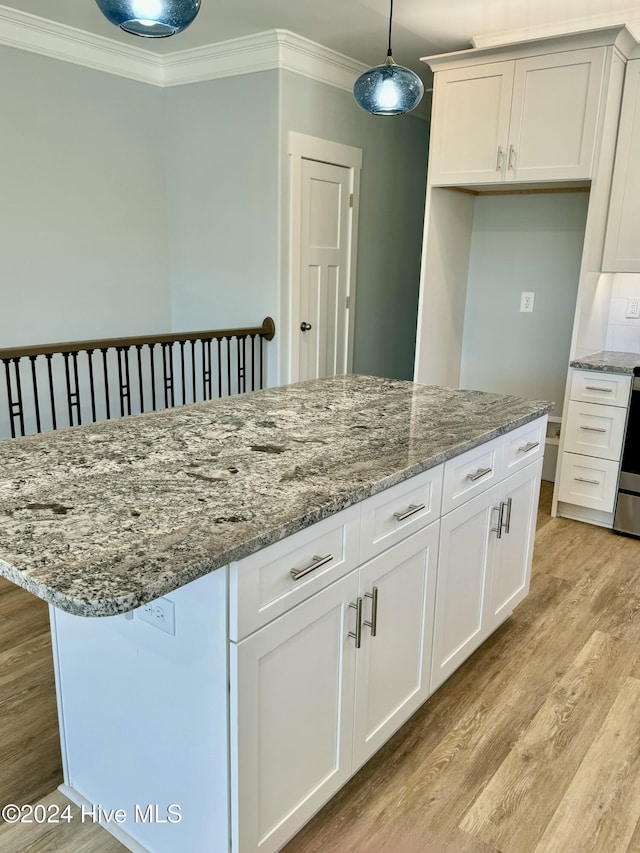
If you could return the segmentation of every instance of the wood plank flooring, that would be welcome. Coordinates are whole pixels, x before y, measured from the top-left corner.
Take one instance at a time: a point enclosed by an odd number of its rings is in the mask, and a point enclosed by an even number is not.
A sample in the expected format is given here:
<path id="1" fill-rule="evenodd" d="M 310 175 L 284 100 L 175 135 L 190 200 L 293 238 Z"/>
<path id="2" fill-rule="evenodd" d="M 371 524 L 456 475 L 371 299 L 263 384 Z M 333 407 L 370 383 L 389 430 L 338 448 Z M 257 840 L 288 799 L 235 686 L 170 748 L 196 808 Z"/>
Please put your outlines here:
<path id="1" fill-rule="evenodd" d="M 640 853 L 640 541 L 572 521 L 550 518 L 551 486 L 543 482 L 530 595 L 503 626 L 450 678 L 392 739 L 284 849 L 287 853 L 508 853 Z M 125 849 L 100 828 L 75 821 L 66 827 L 0 827 L 0 851 L 13 853 L 29 850 L 39 853 L 111 853 Z M 0 718 L 2 743 L 12 742 L 4 718 Z M 45 711 L 41 730 L 51 726 Z"/>

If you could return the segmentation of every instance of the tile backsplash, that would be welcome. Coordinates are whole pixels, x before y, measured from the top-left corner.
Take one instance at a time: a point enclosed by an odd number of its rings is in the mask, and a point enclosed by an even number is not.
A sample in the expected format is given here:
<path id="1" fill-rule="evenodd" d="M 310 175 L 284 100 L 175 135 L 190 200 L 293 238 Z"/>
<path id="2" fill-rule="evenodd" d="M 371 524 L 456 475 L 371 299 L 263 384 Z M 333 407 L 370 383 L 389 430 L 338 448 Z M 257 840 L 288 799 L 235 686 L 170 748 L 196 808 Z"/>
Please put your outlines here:
<path id="1" fill-rule="evenodd" d="M 610 350 L 640 353 L 640 319 L 630 319 L 625 316 L 629 299 L 636 298 L 640 299 L 640 274 L 618 273 L 613 275 L 613 284 L 610 305 L 606 349 Z"/>

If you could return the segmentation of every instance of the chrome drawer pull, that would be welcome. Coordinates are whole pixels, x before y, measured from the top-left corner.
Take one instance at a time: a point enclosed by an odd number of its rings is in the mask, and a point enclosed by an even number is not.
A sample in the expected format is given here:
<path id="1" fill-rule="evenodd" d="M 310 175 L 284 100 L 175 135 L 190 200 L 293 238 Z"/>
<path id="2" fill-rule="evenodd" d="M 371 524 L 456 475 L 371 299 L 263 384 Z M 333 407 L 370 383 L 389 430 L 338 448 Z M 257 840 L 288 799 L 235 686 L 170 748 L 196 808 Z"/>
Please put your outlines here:
<path id="1" fill-rule="evenodd" d="M 582 482 L 590 484 L 599 485 L 601 481 L 586 478 L 578 477 L 574 477 L 574 481 Z"/>
<path id="2" fill-rule="evenodd" d="M 425 509 L 425 504 L 416 505 L 410 504 L 408 508 L 404 513 L 396 512 L 393 514 L 395 519 L 398 521 L 402 521 L 415 514 Z"/>
<path id="3" fill-rule="evenodd" d="M 613 389 L 609 388 L 604 388 L 596 386 L 588 385 L 586 385 L 585 388 L 587 390 L 591 390 L 595 391 L 608 393 L 612 393 Z"/>
<path id="4" fill-rule="evenodd" d="M 509 497 L 506 502 L 506 520 L 503 522 L 504 526 L 505 533 L 508 534 L 510 533 L 510 526 L 512 506 L 512 499 L 513 498 Z"/>
<path id="5" fill-rule="evenodd" d="M 499 506 L 492 507 L 492 509 L 498 512 L 498 520 L 496 528 L 491 528 L 491 532 L 496 532 L 498 540 L 502 537 L 502 533 L 503 523 L 502 518 L 505 505 L 504 502 L 500 502 Z"/>
<path id="6" fill-rule="evenodd" d="M 519 448 L 519 452 L 523 452 L 525 453 L 539 446 L 540 443 L 537 441 L 533 442 L 529 442 L 525 445 Z"/>
<path id="7" fill-rule="evenodd" d="M 488 474 L 492 472 L 492 468 L 491 467 L 487 468 L 479 468 L 474 472 L 466 475 L 466 479 L 473 481 L 475 481 Z"/>
<path id="8" fill-rule="evenodd" d="M 580 429 L 587 431 L 590 431 L 604 433 L 608 432 L 606 428 L 602 428 L 586 426 L 580 426 Z"/>
<path id="9" fill-rule="evenodd" d="M 363 598 L 358 596 L 356 603 L 350 603 L 348 607 L 356 610 L 356 627 L 355 632 L 348 632 L 348 637 L 355 639 L 356 648 L 361 649 L 362 627 L 362 616 Z"/>
<path id="10" fill-rule="evenodd" d="M 378 587 L 374 586 L 372 588 L 372 593 L 365 593 L 365 598 L 369 598 L 372 599 L 372 612 L 371 621 L 364 621 L 364 625 L 371 629 L 371 636 L 375 637 L 377 633 L 378 598 Z"/>
<path id="11" fill-rule="evenodd" d="M 300 569 L 294 569 L 290 570 L 294 582 L 302 578 L 311 572 L 319 568 L 334 559 L 332 554 L 330 554 L 324 557 L 313 556 L 313 562 L 307 567 Z"/>
<path id="12" fill-rule="evenodd" d="M 504 162 L 504 151 L 502 147 L 498 146 L 497 152 L 496 171 L 501 172 L 503 168 Z"/>

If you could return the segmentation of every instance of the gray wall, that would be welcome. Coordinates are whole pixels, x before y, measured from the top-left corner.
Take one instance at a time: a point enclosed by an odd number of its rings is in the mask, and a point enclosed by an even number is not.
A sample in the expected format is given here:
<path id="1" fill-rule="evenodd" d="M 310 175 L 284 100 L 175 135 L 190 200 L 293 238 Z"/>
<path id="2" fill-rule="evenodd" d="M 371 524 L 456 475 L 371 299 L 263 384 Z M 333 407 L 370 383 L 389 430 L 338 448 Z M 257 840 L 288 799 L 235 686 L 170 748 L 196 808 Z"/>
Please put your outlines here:
<path id="1" fill-rule="evenodd" d="M 0 212 L 0 347 L 165 330 L 170 328 L 165 172 L 162 148 L 157 143 L 161 133 L 163 91 L 150 86 L 26 52 L 0 46 L 0 97 L 2 169 Z"/>
<path id="2" fill-rule="evenodd" d="M 428 122 L 409 115 L 394 117 L 374 117 L 359 109 L 350 93 L 289 72 L 282 72 L 282 93 L 283 175 L 286 169 L 287 132 L 296 131 L 363 149 L 358 248 L 356 321 L 354 349 L 354 372 L 412 379 L 415 343 L 428 142 Z"/>
<path id="3" fill-rule="evenodd" d="M 555 401 L 558 414 L 562 409 L 589 193 L 478 196 L 475 205 L 463 339 L 460 386 Z M 535 291 L 534 313 L 519 313 L 521 291 Z"/>

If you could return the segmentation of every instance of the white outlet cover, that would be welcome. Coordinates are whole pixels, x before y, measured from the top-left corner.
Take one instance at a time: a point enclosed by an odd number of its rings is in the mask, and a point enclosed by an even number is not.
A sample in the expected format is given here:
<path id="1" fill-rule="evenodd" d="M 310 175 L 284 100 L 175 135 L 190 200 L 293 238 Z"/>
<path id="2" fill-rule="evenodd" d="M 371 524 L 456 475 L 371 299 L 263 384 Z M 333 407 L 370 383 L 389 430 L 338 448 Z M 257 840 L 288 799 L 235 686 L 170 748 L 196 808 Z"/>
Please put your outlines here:
<path id="1" fill-rule="evenodd" d="M 175 606 L 173 602 L 166 598 L 159 598 L 141 607 L 136 610 L 137 617 L 141 620 L 171 635 L 175 635 Z"/>
<path id="2" fill-rule="evenodd" d="M 534 309 L 535 292 L 521 292 L 520 313 L 532 313 Z"/>
<path id="3" fill-rule="evenodd" d="M 629 319 L 640 319 L 640 297 L 630 297 L 627 301 L 627 307 L 625 317 Z"/>

